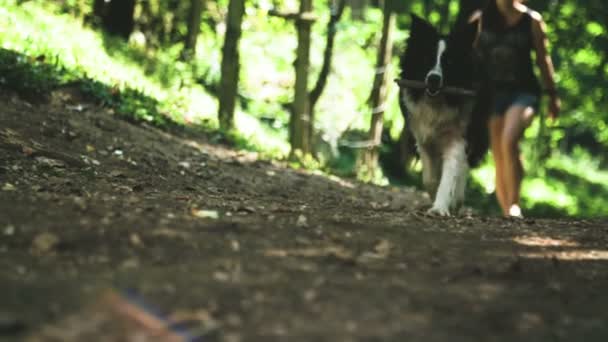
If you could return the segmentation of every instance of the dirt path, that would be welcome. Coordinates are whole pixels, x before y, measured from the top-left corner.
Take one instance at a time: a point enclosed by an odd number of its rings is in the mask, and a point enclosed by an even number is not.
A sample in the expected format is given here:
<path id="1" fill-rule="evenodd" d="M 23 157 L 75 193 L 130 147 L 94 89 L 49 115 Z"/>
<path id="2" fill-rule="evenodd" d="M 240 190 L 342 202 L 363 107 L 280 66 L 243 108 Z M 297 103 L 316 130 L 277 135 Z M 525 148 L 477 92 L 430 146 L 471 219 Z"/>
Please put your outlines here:
<path id="1" fill-rule="evenodd" d="M 93 106 L 77 108 L 78 99 L 61 92 L 52 105 L 32 106 L 9 94 L 0 95 L 0 341 L 22 341 L 26 335 L 37 341 L 62 341 L 81 333 L 70 340 L 91 341 L 121 335 L 120 328 L 101 328 L 82 307 L 95 301 L 105 289 L 138 294 L 134 297 L 173 320 L 188 321 L 187 330 L 207 341 L 526 341 L 608 341 L 608 225 L 606 221 L 528 219 L 520 221 L 470 216 L 445 219 L 431 218 L 421 214 L 428 201 L 414 190 L 381 188 L 296 171 L 196 139 L 184 132 L 172 135 L 116 119 L 110 112 Z"/>

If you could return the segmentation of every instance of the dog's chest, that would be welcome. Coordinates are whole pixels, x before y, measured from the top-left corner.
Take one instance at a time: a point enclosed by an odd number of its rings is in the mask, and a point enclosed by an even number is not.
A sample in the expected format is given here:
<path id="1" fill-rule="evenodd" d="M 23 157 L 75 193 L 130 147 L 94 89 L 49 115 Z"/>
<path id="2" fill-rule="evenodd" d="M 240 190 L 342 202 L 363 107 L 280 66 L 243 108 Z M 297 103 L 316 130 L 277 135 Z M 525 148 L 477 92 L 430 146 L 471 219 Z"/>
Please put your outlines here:
<path id="1" fill-rule="evenodd" d="M 436 141 L 446 136 L 464 135 L 470 117 L 457 106 L 450 106 L 439 98 L 431 98 L 424 96 L 415 102 L 407 92 L 403 92 L 405 103 L 408 109 L 408 124 L 418 143 L 423 144 Z"/>

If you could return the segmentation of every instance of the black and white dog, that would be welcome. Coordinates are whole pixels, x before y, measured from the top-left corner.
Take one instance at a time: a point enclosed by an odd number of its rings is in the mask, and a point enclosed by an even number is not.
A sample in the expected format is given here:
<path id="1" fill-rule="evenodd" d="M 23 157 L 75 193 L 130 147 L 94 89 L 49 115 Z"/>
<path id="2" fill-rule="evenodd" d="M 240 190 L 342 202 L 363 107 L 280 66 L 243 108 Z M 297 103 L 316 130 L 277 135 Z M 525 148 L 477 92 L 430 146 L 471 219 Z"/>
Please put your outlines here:
<path id="1" fill-rule="evenodd" d="M 431 24 L 412 14 L 412 24 L 405 52 L 400 61 L 401 79 L 424 82 L 424 88 L 407 88 L 402 86 L 400 92 L 400 106 L 405 117 L 407 127 L 414 136 L 423 166 L 423 183 L 433 200 L 433 204 L 429 212 L 443 216 L 450 215 L 450 210 L 454 210 L 463 203 L 469 167 L 477 164 L 486 153 L 488 146 L 487 136 L 488 96 L 483 89 L 473 44 L 476 36 L 477 26 L 472 24 L 456 28 L 447 36 L 441 35 Z M 477 90 L 477 96 L 465 96 L 444 91 L 448 88 Z"/>

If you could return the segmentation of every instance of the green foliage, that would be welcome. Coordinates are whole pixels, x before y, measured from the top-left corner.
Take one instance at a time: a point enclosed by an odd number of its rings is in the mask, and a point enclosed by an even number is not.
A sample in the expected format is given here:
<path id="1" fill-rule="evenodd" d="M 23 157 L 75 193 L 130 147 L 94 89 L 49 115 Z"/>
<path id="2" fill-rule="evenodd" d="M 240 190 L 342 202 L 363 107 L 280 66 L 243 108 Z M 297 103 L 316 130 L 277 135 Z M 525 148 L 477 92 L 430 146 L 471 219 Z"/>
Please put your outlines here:
<path id="1" fill-rule="evenodd" d="M 577 147 L 568 155 L 555 151 L 539 160 L 535 160 L 533 144 L 533 137 L 529 136 L 524 143 L 524 163 L 527 171 L 522 188 L 522 203 L 527 215 L 541 217 L 564 217 L 568 216 L 599 217 L 606 217 L 606 201 L 608 193 L 608 171 L 600 166 L 600 160 L 592 156 L 581 147 Z M 472 184 L 467 194 L 467 204 L 487 213 L 499 213 L 500 211 L 494 198 L 494 166 L 489 157 L 487 162 L 478 169 L 473 171 Z"/>
<path id="2" fill-rule="evenodd" d="M 0 85 L 9 87 L 22 94 L 30 94 L 34 96 L 39 96 L 44 95 L 63 82 L 60 73 L 56 72 L 56 67 L 50 64 L 44 62 L 45 56 L 39 56 L 38 58 L 26 56 L 10 50 L 0 49 L 0 80 Z"/>
<path id="3" fill-rule="evenodd" d="M 604 129 L 608 124 L 608 98 L 606 94 L 606 81 L 608 74 L 608 38 L 605 33 L 607 27 L 605 18 L 608 17 L 608 10 L 603 1 L 592 0 L 582 3 L 571 1 L 560 2 L 545 0 L 537 0 L 530 5 L 539 10 L 543 15 L 548 27 L 549 38 L 552 45 L 554 59 L 557 63 L 559 88 L 563 100 L 564 114 L 560 124 L 566 127 L 569 133 L 574 129 L 587 132 L 589 139 L 582 139 L 574 144 L 589 149 L 593 149 L 595 145 L 608 146 L 608 135 Z M 598 157 L 606 161 L 606 155 Z M 568 152 L 572 150 L 570 145 Z"/>
<path id="4" fill-rule="evenodd" d="M 80 84 L 87 93 L 104 104 L 116 108 L 118 112 L 161 125 L 169 121 L 178 121 L 177 111 L 186 111 L 187 107 L 183 102 L 184 94 L 175 85 L 179 80 L 176 76 L 171 79 L 164 77 L 169 64 L 146 58 L 143 52 L 85 28 L 76 20 L 68 16 L 53 14 L 60 11 L 52 4 L 42 4 L 32 1 L 19 5 L 12 1 L 2 0 L 0 10 L 0 20 L 8 24 L 0 27 L 0 40 L 4 49 L 3 61 L 18 66 L 14 74 L 21 74 L 22 80 L 8 79 L 13 88 L 30 91 L 43 92 L 62 84 L 73 82 Z M 161 66 L 148 76 L 145 69 L 141 68 L 141 61 Z M 16 59 L 9 56 L 11 50 L 20 52 Z M 172 66 L 171 74 L 177 75 L 178 66 Z M 167 87 L 170 81 L 173 89 Z"/>

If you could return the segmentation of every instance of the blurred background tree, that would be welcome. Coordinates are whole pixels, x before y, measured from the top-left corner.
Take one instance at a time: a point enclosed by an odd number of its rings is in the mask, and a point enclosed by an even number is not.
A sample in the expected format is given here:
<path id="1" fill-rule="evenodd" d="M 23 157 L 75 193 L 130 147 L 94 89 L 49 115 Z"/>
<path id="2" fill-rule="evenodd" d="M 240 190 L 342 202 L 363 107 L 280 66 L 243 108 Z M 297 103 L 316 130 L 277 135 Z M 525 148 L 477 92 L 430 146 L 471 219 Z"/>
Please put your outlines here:
<path id="1" fill-rule="evenodd" d="M 185 41 L 184 46 L 184 51 L 183 55 L 186 60 L 190 60 L 196 51 L 196 45 L 200 31 L 201 22 L 203 6 L 203 0 L 191 0 L 191 4 L 188 17 L 187 28 L 187 32 Z M 237 15 L 237 17 L 242 17 L 242 9 Z M 245 5 L 238 5 L 239 9 Z M 240 29 L 240 19 L 238 23 Z"/>
<path id="2" fill-rule="evenodd" d="M 94 15 L 98 18 L 101 23 L 101 25 L 108 33 L 118 35 L 124 39 L 128 39 L 133 31 L 134 27 L 134 22 L 135 0 L 112 0 L 108 1 L 104 0 L 95 0 L 93 5 Z"/>
<path id="3" fill-rule="evenodd" d="M 240 66 L 238 43 L 241 36 L 241 29 L 242 21 L 245 9 L 245 0 L 230 0 L 228 10 L 226 21 L 226 33 L 222 50 L 221 74 L 221 78 L 219 94 L 219 118 L 220 128 L 227 130 L 231 130 L 233 126 L 235 103 L 237 96 L 237 91 Z"/>

